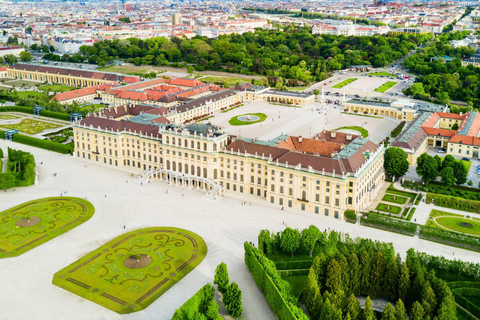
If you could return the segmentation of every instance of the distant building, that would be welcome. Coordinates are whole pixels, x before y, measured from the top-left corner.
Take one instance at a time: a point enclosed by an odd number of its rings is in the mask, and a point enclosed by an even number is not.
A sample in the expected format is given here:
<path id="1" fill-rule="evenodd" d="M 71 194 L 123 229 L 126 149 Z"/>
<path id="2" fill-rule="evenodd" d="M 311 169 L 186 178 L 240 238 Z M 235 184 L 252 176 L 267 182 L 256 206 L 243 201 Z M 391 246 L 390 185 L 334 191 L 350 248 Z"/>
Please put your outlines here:
<path id="1" fill-rule="evenodd" d="M 0 47 L 0 57 L 1 57 L 12 54 L 18 57 L 20 53 L 24 51 L 25 50 L 21 47 L 16 46 L 14 47 Z"/>
<path id="2" fill-rule="evenodd" d="M 378 27 L 374 26 L 354 25 L 334 25 L 325 24 L 321 25 L 317 25 L 312 28 L 312 34 L 328 34 L 333 35 L 356 36 L 370 36 L 378 34 L 386 34 L 390 31 L 390 27 L 386 26 L 382 26 Z"/>
<path id="3" fill-rule="evenodd" d="M 177 13 L 176 13 L 172 15 L 172 25 L 177 25 L 181 24 L 181 14 Z"/>

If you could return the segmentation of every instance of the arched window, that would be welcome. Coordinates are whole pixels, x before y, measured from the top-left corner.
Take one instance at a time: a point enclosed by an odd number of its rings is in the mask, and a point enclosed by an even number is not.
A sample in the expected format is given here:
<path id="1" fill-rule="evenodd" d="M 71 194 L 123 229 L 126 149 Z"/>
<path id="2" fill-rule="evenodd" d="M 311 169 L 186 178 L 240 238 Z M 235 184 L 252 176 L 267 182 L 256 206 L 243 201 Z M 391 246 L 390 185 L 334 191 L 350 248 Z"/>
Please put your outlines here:
<path id="1" fill-rule="evenodd" d="M 205 152 L 207 149 L 207 145 L 205 142 L 203 148 Z"/>
<path id="2" fill-rule="evenodd" d="M 206 178 L 207 178 L 208 173 L 207 168 L 204 168 L 203 171 L 203 177 Z"/>

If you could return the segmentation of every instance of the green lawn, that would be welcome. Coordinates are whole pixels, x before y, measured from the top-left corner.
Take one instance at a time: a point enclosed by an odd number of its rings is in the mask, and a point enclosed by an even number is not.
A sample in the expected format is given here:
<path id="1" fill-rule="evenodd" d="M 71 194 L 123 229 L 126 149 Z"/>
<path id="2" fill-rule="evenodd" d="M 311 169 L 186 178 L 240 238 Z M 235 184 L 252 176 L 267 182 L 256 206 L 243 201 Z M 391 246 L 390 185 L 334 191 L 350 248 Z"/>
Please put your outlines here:
<path id="1" fill-rule="evenodd" d="M 381 72 L 368 73 L 368 75 L 377 76 L 394 77 L 395 77 L 395 75 L 391 73 L 385 71 L 381 71 Z"/>
<path id="2" fill-rule="evenodd" d="M 198 80 L 205 83 L 209 83 L 213 82 L 213 83 L 222 85 L 226 83 L 227 83 L 231 86 L 235 86 L 238 82 L 239 84 L 246 83 L 250 83 L 251 79 L 238 78 L 232 77 L 224 77 L 206 76 L 208 77 L 199 78 Z"/>
<path id="3" fill-rule="evenodd" d="M 23 99 L 28 98 L 46 98 L 47 96 L 47 94 L 43 92 L 31 91 L 17 91 L 17 93 L 18 97 Z"/>
<path id="4" fill-rule="evenodd" d="M 416 197 L 417 197 L 417 193 L 410 192 L 404 191 L 399 190 L 394 187 L 391 183 L 386 192 L 390 194 L 398 195 L 410 198 L 410 203 L 412 203 L 414 202 Z"/>
<path id="5" fill-rule="evenodd" d="M 256 123 L 263 122 L 267 117 L 267 115 L 263 113 L 247 113 L 249 114 L 244 114 L 233 117 L 229 120 L 229 124 L 235 126 L 248 125 Z M 260 118 L 258 120 L 250 121 L 243 121 L 238 119 L 238 117 L 247 116 L 249 115 L 254 116 L 256 116 Z"/>
<path id="6" fill-rule="evenodd" d="M 345 80 L 331 87 L 334 88 L 341 88 L 357 80 L 357 78 L 349 78 Z"/>
<path id="7" fill-rule="evenodd" d="M 17 119 L 20 117 L 12 115 L 8 115 L 0 114 L 0 119 L 5 120 L 10 120 Z"/>
<path id="8" fill-rule="evenodd" d="M 384 204 L 385 203 L 379 203 L 376 208 L 375 210 L 386 212 L 394 214 L 398 214 L 401 212 L 402 208 L 397 206 Z"/>
<path id="9" fill-rule="evenodd" d="M 291 286 L 294 297 L 299 297 L 300 294 L 303 290 L 305 286 L 308 275 L 291 275 L 290 276 L 286 276 L 282 277 L 282 279 L 287 281 Z"/>
<path id="10" fill-rule="evenodd" d="M 18 79 L 18 80 L 9 81 L 5 81 L 4 84 L 16 87 L 21 87 L 22 85 L 29 86 L 35 86 L 39 84 L 39 82 L 38 82 L 27 80 Z"/>
<path id="11" fill-rule="evenodd" d="M 242 106 L 244 105 L 242 104 L 239 105 L 228 109 L 226 109 L 221 111 L 221 113 L 225 113 L 229 111 L 233 110 Z"/>
<path id="12" fill-rule="evenodd" d="M 374 90 L 375 92 L 379 92 L 383 93 L 387 91 L 389 89 L 397 84 L 399 82 L 392 81 L 388 81 L 379 87 Z"/>
<path id="13" fill-rule="evenodd" d="M 106 67 L 96 68 L 97 71 L 101 71 L 117 73 L 125 74 L 130 73 L 139 73 L 143 74 L 149 71 L 147 70 L 150 70 L 145 67 L 133 66 L 110 66 Z"/>
<path id="14" fill-rule="evenodd" d="M 0 251 L 0 258 L 14 257 L 22 254 L 64 233 L 85 222 L 91 218 L 95 211 L 93 205 L 89 202 L 83 199 L 71 197 L 62 197 L 44 198 L 30 201 L 11 208 L 0 213 L 2 219 L 0 222 Z"/>
<path id="15" fill-rule="evenodd" d="M 64 92 L 74 90 L 77 88 L 75 87 L 63 85 L 43 85 L 45 86 L 40 86 L 39 89 L 40 90 L 48 92 L 54 92 L 52 91 L 60 92 Z"/>
<path id="16" fill-rule="evenodd" d="M 364 138 L 368 137 L 368 131 L 362 127 L 356 126 L 343 126 L 345 127 L 340 127 L 332 131 L 336 131 L 344 129 L 349 130 L 354 130 L 360 132 L 360 133 L 363 137 Z"/>
<path id="17" fill-rule="evenodd" d="M 21 132 L 29 134 L 36 134 L 48 129 L 52 129 L 57 128 L 62 126 L 60 125 L 54 124 L 36 120 L 30 119 L 25 119 L 20 122 L 21 123 L 15 124 L 4 124 L 6 125 L 0 124 L 1 128 L 12 129 L 16 129 L 20 131 Z"/>
<path id="18" fill-rule="evenodd" d="M 455 214 L 442 211 L 438 210 L 432 210 L 429 219 L 426 224 L 426 226 L 445 230 L 454 231 L 462 233 L 476 236 L 480 236 L 480 219 L 476 219 L 466 218 L 460 215 Z M 463 226 L 458 223 L 467 223 L 471 225 L 471 227 Z"/>
<path id="19" fill-rule="evenodd" d="M 53 284 L 120 314 L 140 311 L 147 307 L 190 272 L 203 260 L 207 253 L 207 245 L 199 235 L 187 230 L 170 227 L 152 227 L 137 230 L 120 235 L 66 267 L 56 273 L 53 278 Z"/>
<path id="20" fill-rule="evenodd" d="M 472 163 L 471 161 L 461 160 L 459 161 L 462 161 L 465 166 L 465 167 L 467 171 L 467 173 L 470 169 Z M 444 159 L 444 157 L 439 157 L 442 159 L 442 163 Z"/>
<path id="21" fill-rule="evenodd" d="M 404 204 L 407 202 L 407 198 L 398 196 L 399 195 L 389 194 L 385 194 L 383 198 L 382 197 L 382 201 L 391 202 L 399 204 Z"/>

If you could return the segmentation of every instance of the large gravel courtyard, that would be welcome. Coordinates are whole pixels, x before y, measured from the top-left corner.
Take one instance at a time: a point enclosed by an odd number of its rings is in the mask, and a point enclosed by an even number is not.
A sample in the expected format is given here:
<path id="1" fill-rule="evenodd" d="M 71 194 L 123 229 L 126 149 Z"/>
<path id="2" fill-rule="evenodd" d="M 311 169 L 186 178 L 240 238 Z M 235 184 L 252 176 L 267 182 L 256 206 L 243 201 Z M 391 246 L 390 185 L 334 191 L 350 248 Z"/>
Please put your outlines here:
<path id="1" fill-rule="evenodd" d="M 50 241 L 18 257 L 0 260 L 0 279 L 3 289 L 0 297 L 3 304 L 1 319 L 69 320 L 144 319 L 170 319 L 174 312 L 205 283 L 213 281 L 215 267 L 222 261 L 227 263 L 231 280 L 237 282 L 243 293 L 244 319 L 260 320 L 276 318 L 256 286 L 244 263 L 243 241 L 255 242 L 259 231 L 265 227 L 277 232 L 283 228 L 283 222 L 292 227 L 301 228 L 314 224 L 321 229 L 329 228 L 348 232 L 353 236 L 360 236 L 394 243 L 397 251 L 403 255 L 411 247 L 437 255 L 459 258 L 470 261 L 480 262 L 480 253 L 459 249 L 375 229 L 368 228 L 305 212 L 282 211 L 279 207 L 249 195 L 234 199 L 228 191 L 225 198 L 215 201 L 205 197 L 202 192 L 178 188 L 159 182 L 141 185 L 135 177 L 128 172 L 79 159 L 7 141 L 0 140 L 0 148 L 12 147 L 34 153 L 39 169 L 39 184 L 33 186 L 0 193 L 0 211 L 30 200 L 44 197 L 57 196 L 66 191 L 68 196 L 87 198 L 95 206 L 96 212 L 89 221 Z M 208 247 L 208 253 L 205 259 L 198 267 L 146 309 L 133 314 L 120 315 L 55 286 L 51 282 L 54 273 L 110 240 L 128 231 L 153 226 L 172 226 L 190 230 L 203 237 Z M 246 201 L 252 205 L 242 206 L 240 201 Z"/>
<path id="2" fill-rule="evenodd" d="M 306 137 L 310 137 L 323 130 L 329 130 L 336 129 L 343 126 L 358 126 L 363 127 L 369 131 L 370 139 L 377 143 L 383 140 L 398 125 L 399 121 L 392 118 L 377 118 L 346 114 L 342 114 L 343 107 L 338 105 L 323 103 L 314 103 L 300 108 L 275 105 L 265 102 L 246 102 L 243 106 L 224 113 L 218 111 L 214 113 L 214 117 L 204 121 L 225 127 L 229 133 L 237 135 L 265 140 L 270 140 L 282 134 L 286 134 Z M 248 113 L 254 113 L 259 112 L 265 113 L 268 117 L 265 121 L 255 124 L 240 126 L 232 126 L 228 122 L 232 117 Z"/>

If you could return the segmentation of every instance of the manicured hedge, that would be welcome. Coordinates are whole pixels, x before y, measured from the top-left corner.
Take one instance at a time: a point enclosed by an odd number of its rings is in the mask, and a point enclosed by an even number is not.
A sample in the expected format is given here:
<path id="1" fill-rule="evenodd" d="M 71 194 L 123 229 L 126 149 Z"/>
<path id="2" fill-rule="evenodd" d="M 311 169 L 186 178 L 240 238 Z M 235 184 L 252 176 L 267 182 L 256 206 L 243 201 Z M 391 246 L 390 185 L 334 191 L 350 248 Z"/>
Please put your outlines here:
<path id="1" fill-rule="evenodd" d="M 4 158 L 4 153 L 2 149 L 0 147 L 0 159 L 3 158 Z"/>
<path id="2" fill-rule="evenodd" d="M 399 233 L 412 236 L 414 235 L 417 229 L 417 225 L 416 224 L 380 215 L 371 212 L 366 214 L 361 217 L 360 224 L 364 225 L 385 230 Z"/>
<path id="3" fill-rule="evenodd" d="M 391 137 L 395 138 L 396 137 L 402 132 L 402 130 L 406 123 L 405 121 L 402 121 L 398 126 L 391 131 Z"/>
<path id="4" fill-rule="evenodd" d="M 462 308 L 457 306 L 457 315 L 461 315 L 465 320 L 477 320 L 479 319 L 475 317 L 466 311 Z"/>
<path id="5" fill-rule="evenodd" d="M 74 146 L 70 145 L 66 145 L 46 140 L 39 139 L 19 134 L 13 134 L 13 141 L 24 144 L 44 149 L 61 153 L 66 154 L 73 153 Z"/>
<path id="6" fill-rule="evenodd" d="M 297 305 L 296 298 L 292 295 L 290 286 L 286 281 L 282 279 L 273 262 L 267 258 L 259 249 L 255 248 L 246 241 L 244 245 L 245 251 L 245 262 L 258 287 L 264 294 L 267 301 L 279 320 L 307 320 L 308 318 L 302 310 Z"/>
<path id="7" fill-rule="evenodd" d="M 176 310 L 172 320 L 195 319 L 202 319 L 200 315 L 201 313 L 204 317 L 208 313 L 211 317 L 212 313 L 216 313 L 215 320 L 219 320 L 223 319 L 218 313 L 218 305 L 214 299 L 215 290 L 211 284 L 207 284 L 199 290 L 199 291 L 183 304 L 180 308 Z M 216 310 L 216 312 L 212 312 L 212 310 Z M 207 317 L 203 318 L 207 320 Z M 208 318 L 211 319 L 212 317 Z"/>
<path id="8" fill-rule="evenodd" d="M 6 106 L 4 107 L 0 107 L 0 112 L 18 112 L 30 114 L 33 114 L 33 109 L 32 107 L 16 106 Z"/>
<path id="9" fill-rule="evenodd" d="M 285 270 L 302 269 L 306 269 L 310 268 L 313 262 L 313 258 L 310 258 L 310 260 L 302 260 L 284 261 L 280 261 L 274 262 L 277 269 L 278 270 Z"/>
<path id="10" fill-rule="evenodd" d="M 345 218 L 347 222 L 350 222 L 355 223 L 357 218 L 355 211 L 351 210 L 346 210 L 344 213 Z"/>
<path id="11" fill-rule="evenodd" d="M 283 277 L 287 276 L 300 275 L 308 275 L 310 269 L 309 268 L 307 269 L 303 269 L 285 270 L 278 270 L 279 274 Z"/>
<path id="12" fill-rule="evenodd" d="M 427 193 L 426 199 L 426 203 L 429 204 L 433 201 L 435 205 L 465 211 L 471 212 L 480 213 L 480 201 L 471 200 L 455 197 L 444 195 L 429 193 Z"/>
<path id="13" fill-rule="evenodd" d="M 5 131 L 1 130 L 0 131 L 0 139 L 5 139 Z"/>
<path id="14" fill-rule="evenodd" d="M 480 317 L 480 307 L 476 305 L 466 298 L 463 296 L 480 296 L 480 289 L 476 288 L 468 288 L 462 287 L 464 288 L 457 288 L 452 290 L 454 296 L 457 303 L 464 308 L 477 317 Z"/>
<path id="15" fill-rule="evenodd" d="M 456 232 L 453 232 L 425 226 L 420 226 L 420 230 L 419 235 L 420 238 L 449 245 L 467 249 L 476 251 L 480 251 L 480 238 Z"/>
<path id="16" fill-rule="evenodd" d="M 68 121 L 70 121 L 70 114 L 64 113 L 56 112 L 45 110 L 41 110 L 40 113 L 41 116 L 57 119 Z"/>

